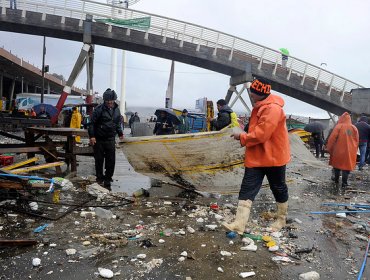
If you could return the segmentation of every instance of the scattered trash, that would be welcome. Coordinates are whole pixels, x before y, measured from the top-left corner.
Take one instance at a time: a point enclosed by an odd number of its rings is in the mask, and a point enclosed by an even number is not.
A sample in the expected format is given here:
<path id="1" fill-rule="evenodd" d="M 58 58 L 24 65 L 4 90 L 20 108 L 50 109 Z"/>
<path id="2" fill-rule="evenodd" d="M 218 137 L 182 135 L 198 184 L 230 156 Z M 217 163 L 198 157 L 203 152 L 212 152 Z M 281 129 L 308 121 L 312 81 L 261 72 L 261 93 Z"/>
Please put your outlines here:
<path id="1" fill-rule="evenodd" d="M 146 258 L 146 254 L 138 254 L 137 257 L 139 259 L 145 259 Z"/>
<path id="2" fill-rule="evenodd" d="M 188 226 L 187 227 L 187 231 L 192 234 L 196 231 L 192 228 L 193 227 Z"/>
<path id="3" fill-rule="evenodd" d="M 302 221 L 297 218 L 295 218 L 294 221 L 299 224 L 302 224 Z"/>
<path id="4" fill-rule="evenodd" d="M 274 256 L 276 257 L 272 257 L 272 261 L 277 262 L 285 262 L 292 263 L 295 261 L 292 261 L 289 257 L 281 256 Z"/>
<path id="5" fill-rule="evenodd" d="M 345 218 L 346 218 L 346 213 L 338 213 L 337 212 L 336 217 Z"/>
<path id="6" fill-rule="evenodd" d="M 46 224 L 42 225 L 36 228 L 36 230 L 35 228 L 33 232 L 35 233 L 39 233 L 43 231 L 46 227 L 48 227 L 49 224 Z"/>
<path id="7" fill-rule="evenodd" d="M 91 242 L 89 241 L 85 241 L 82 243 L 84 246 L 88 246 L 91 245 Z"/>
<path id="8" fill-rule="evenodd" d="M 263 240 L 263 237 L 260 235 L 256 235 L 245 233 L 244 232 L 243 237 L 247 237 L 253 240 L 258 241 Z"/>
<path id="9" fill-rule="evenodd" d="M 148 239 L 144 239 L 146 240 L 142 240 L 140 243 L 140 247 L 148 248 L 156 246 L 150 241 L 152 240 Z"/>
<path id="10" fill-rule="evenodd" d="M 99 275 L 104 278 L 108 279 L 113 278 L 114 274 L 113 271 L 112 271 L 109 269 L 102 268 L 98 268 L 99 272 Z"/>
<path id="11" fill-rule="evenodd" d="M 217 227 L 217 225 L 205 225 L 206 228 L 212 231 L 214 231 Z"/>
<path id="12" fill-rule="evenodd" d="M 269 247 L 269 251 L 271 252 L 275 252 L 279 250 L 279 246 L 276 245 L 276 246 Z"/>
<path id="13" fill-rule="evenodd" d="M 250 244 L 247 246 L 239 248 L 243 251 L 255 251 L 253 252 L 257 251 L 257 245 L 253 244 Z"/>
<path id="14" fill-rule="evenodd" d="M 31 210 L 36 211 L 38 210 L 38 206 L 37 202 L 30 202 L 29 205 L 31 209 Z"/>
<path id="15" fill-rule="evenodd" d="M 93 211 L 81 211 L 80 213 L 80 217 L 87 218 L 92 218 L 96 216 L 96 213 Z"/>
<path id="16" fill-rule="evenodd" d="M 77 249 L 70 248 L 65 250 L 67 251 L 66 252 L 67 256 L 75 255 L 77 251 L 75 250 Z"/>
<path id="17" fill-rule="evenodd" d="M 252 276 L 256 275 L 255 274 L 255 272 L 251 271 L 253 272 L 243 272 L 238 275 L 242 278 L 246 278 Z"/>
<path id="18" fill-rule="evenodd" d="M 222 251 L 219 253 L 223 256 L 228 256 L 228 257 L 233 255 L 229 252 L 227 251 Z"/>
<path id="19" fill-rule="evenodd" d="M 164 239 L 160 239 L 157 241 L 161 244 L 165 243 L 165 240 Z"/>
<path id="20" fill-rule="evenodd" d="M 95 209 L 95 213 L 99 218 L 106 219 L 111 219 L 113 215 L 113 214 L 110 210 L 106 210 L 106 209 L 100 207 L 96 207 Z"/>
<path id="21" fill-rule="evenodd" d="M 188 255 L 189 254 L 185 251 L 183 251 L 180 255 L 184 257 L 187 257 Z"/>
<path id="22" fill-rule="evenodd" d="M 355 237 L 360 240 L 367 241 L 368 241 L 368 238 L 367 237 L 362 235 L 356 234 Z"/>
<path id="23" fill-rule="evenodd" d="M 236 233 L 232 231 L 233 232 L 229 232 L 226 234 L 227 238 L 233 239 L 237 237 L 238 236 L 237 233 Z"/>
<path id="24" fill-rule="evenodd" d="M 320 278 L 320 274 L 315 271 L 311 271 L 309 272 L 300 274 L 299 276 L 299 280 L 319 280 Z"/>
<path id="25" fill-rule="evenodd" d="M 178 258 L 178 261 L 181 262 L 185 261 L 186 258 L 182 256 Z"/>
<path id="26" fill-rule="evenodd" d="M 33 266 L 36 267 L 40 266 L 41 262 L 41 259 L 39 258 L 33 258 L 32 263 Z"/>
<path id="27" fill-rule="evenodd" d="M 218 266 L 217 271 L 223 273 L 224 271 L 220 266 L 219 268 Z"/>
<path id="28" fill-rule="evenodd" d="M 198 223 L 203 223 L 204 221 L 204 219 L 203 218 L 199 218 L 195 221 Z"/>

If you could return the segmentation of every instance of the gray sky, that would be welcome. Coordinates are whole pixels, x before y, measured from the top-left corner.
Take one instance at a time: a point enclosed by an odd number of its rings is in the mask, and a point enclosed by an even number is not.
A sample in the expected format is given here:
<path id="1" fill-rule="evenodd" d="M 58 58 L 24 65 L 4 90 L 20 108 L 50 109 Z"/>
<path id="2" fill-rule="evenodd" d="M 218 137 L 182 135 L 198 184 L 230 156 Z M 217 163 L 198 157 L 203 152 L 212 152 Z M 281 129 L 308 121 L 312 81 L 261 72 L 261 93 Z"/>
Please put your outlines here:
<path id="1" fill-rule="evenodd" d="M 370 22 L 368 13 L 370 9 L 370 1 L 354 0 L 350 2 L 342 0 L 300 0 L 260 1 L 238 0 L 142 0 L 132 8 L 201 25 L 238 36 L 274 49 L 284 47 L 289 49 L 291 55 L 316 65 L 326 62 L 328 70 L 351 80 L 369 88 L 370 64 Z M 171 62 L 166 60 L 135 53 L 127 52 L 127 78 L 126 89 L 128 106 L 164 106 L 164 102 Z M 214 101 L 225 96 L 230 77 L 184 64 L 176 63 L 174 94 L 174 108 L 194 108 L 196 98 L 205 97 Z M 69 76 L 83 43 L 47 38 L 47 47 L 46 64 L 50 64 L 50 71 Z M 42 37 L 11 33 L 0 32 L 0 45 L 37 66 L 41 66 Z M 95 70 L 94 85 L 96 91 L 103 92 L 110 84 L 110 48 L 96 46 L 95 55 Z M 287 113 L 325 117 L 328 115 L 323 111 L 289 97 L 285 97 L 286 104 L 285 109 Z M 75 85 L 85 88 L 86 76 L 84 71 Z M 118 83 L 116 89 L 120 91 L 120 70 L 118 70 Z M 235 108 L 238 111 L 243 109 L 239 102 Z M 121 60 L 119 51 L 118 69 L 120 69 Z"/>

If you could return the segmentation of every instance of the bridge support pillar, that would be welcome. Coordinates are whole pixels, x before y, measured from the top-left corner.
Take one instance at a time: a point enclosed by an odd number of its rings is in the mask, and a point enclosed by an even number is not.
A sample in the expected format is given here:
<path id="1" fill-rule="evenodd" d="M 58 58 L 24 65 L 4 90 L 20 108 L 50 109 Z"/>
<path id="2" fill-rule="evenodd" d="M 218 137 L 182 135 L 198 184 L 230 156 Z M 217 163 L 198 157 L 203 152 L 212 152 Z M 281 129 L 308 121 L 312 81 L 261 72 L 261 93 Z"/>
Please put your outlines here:
<path id="1" fill-rule="evenodd" d="M 355 89 L 351 90 L 352 100 L 352 113 L 358 115 L 365 114 L 369 116 L 370 116 L 370 88 L 358 88 L 360 89 Z"/>
<path id="2" fill-rule="evenodd" d="M 3 96 L 3 74 L 0 74 L 0 98 L 4 97 Z"/>

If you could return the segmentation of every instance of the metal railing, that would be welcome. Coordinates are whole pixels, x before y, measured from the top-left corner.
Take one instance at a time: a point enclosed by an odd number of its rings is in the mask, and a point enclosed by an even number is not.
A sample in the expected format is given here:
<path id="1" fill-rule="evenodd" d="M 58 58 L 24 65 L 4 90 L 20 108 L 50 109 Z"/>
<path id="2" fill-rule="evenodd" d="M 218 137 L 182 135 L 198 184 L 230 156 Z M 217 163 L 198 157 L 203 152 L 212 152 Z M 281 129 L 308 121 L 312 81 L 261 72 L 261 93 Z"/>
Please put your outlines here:
<path id="1" fill-rule="evenodd" d="M 144 38 L 148 39 L 149 34 L 162 36 L 162 42 L 166 43 L 167 38 L 171 38 L 179 40 L 179 47 L 183 47 L 184 42 L 188 42 L 196 45 L 196 51 L 199 51 L 201 46 L 205 46 L 214 49 L 213 54 L 216 58 L 218 53 L 221 49 L 224 54 L 227 50 L 229 60 L 238 59 L 245 57 L 258 61 L 258 68 L 260 69 L 267 64 L 271 64 L 273 69 L 272 74 L 276 75 L 278 66 L 281 66 L 281 53 L 275 50 L 232 35 L 194 24 L 157 15 L 124 8 L 120 6 L 106 4 L 88 0 L 17 0 L 17 9 L 22 11 L 22 16 L 26 17 L 27 10 L 42 13 L 44 21 L 47 14 L 57 15 L 62 17 L 62 22 L 65 22 L 66 17 L 80 19 L 80 26 L 88 13 L 98 19 L 132 19 L 144 17 L 150 17 L 151 21 L 149 29 L 145 33 Z M 362 88 L 363 86 L 309 63 L 289 55 L 288 59 L 286 80 L 289 80 L 293 74 L 301 78 L 301 86 L 310 78 L 315 80 L 315 92 L 322 83 L 328 88 L 327 95 L 330 95 L 333 90 L 341 93 L 341 100 L 350 93 L 351 89 Z M 9 7 L 9 0 L 2 0 L 2 7 Z M 2 9 L 2 13 L 5 14 L 5 9 Z"/>

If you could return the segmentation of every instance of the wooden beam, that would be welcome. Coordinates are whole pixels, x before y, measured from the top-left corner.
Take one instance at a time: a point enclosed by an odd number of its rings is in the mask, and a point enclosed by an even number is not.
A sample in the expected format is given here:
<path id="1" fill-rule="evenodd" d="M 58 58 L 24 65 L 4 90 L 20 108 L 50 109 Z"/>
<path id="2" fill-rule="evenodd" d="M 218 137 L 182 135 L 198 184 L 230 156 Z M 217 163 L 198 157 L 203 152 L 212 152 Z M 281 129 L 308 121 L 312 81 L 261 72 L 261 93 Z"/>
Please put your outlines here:
<path id="1" fill-rule="evenodd" d="M 0 153 L 22 153 L 35 152 L 39 152 L 42 150 L 38 147 L 21 147 L 17 148 L 0 148 Z"/>
<path id="2" fill-rule="evenodd" d="M 0 135 L 5 136 L 5 137 L 21 141 L 21 142 L 25 142 L 26 141 L 25 138 L 20 137 L 16 135 L 11 134 L 4 131 L 0 130 Z"/>
<path id="3" fill-rule="evenodd" d="M 39 160 L 40 159 L 36 157 L 32 157 L 34 158 L 31 158 L 27 160 L 16 163 L 2 168 L 4 169 L 2 170 L 8 170 L 8 171 L 28 164 L 33 163 Z"/>
<path id="4" fill-rule="evenodd" d="M 11 170 L 11 173 L 14 174 L 27 173 L 31 171 L 39 170 L 52 167 L 60 166 L 64 165 L 64 162 L 55 162 L 51 163 L 43 164 L 39 165 L 30 167 L 15 169 L 16 170 Z"/>

